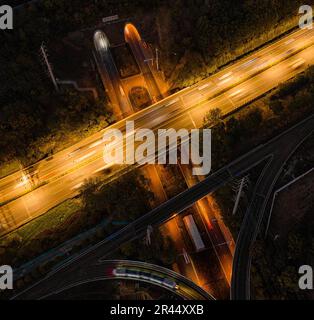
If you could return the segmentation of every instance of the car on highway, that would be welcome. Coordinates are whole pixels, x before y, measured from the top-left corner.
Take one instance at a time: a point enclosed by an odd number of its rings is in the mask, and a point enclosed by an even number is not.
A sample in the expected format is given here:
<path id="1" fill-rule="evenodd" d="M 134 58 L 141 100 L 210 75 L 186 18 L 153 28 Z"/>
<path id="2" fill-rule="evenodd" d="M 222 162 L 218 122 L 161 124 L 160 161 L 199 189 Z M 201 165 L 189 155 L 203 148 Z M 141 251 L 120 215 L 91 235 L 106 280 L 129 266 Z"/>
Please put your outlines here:
<path id="1" fill-rule="evenodd" d="M 229 72 L 225 74 L 218 78 L 218 85 L 222 85 L 226 83 L 227 82 L 231 81 L 233 77 L 233 72 Z"/>
<path id="2" fill-rule="evenodd" d="M 121 85 L 119 85 L 120 94 L 124 97 L 125 97 L 125 93 Z"/>
<path id="3" fill-rule="evenodd" d="M 73 151 L 68 154 L 68 157 L 72 157 L 81 151 L 82 151 L 82 149 L 84 148 L 81 147 L 77 148 L 77 149 Z"/>
<path id="4" fill-rule="evenodd" d="M 205 249 L 206 248 L 199 231 L 197 226 L 193 217 L 193 215 L 189 214 L 190 215 L 186 215 L 183 219 L 183 222 L 190 237 L 192 241 L 196 251 L 198 252 Z"/>
<path id="5" fill-rule="evenodd" d="M 244 98 L 247 94 L 247 92 L 243 89 L 239 89 L 235 91 L 234 91 L 229 94 L 229 98 L 233 98 L 235 100 L 239 100 Z"/>
<path id="6" fill-rule="evenodd" d="M 243 89 L 239 89 L 235 91 L 233 91 L 230 95 L 229 93 L 229 97 L 235 97 L 243 94 L 244 93 Z"/>
<path id="7" fill-rule="evenodd" d="M 297 69 L 304 65 L 305 61 L 304 59 L 300 58 L 292 62 L 289 66 L 293 69 Z"/>
<path id="8" fill-rule="evenodd" d="M 252 65 L 257 62 L 260 58 L 259 56 L 257 57 L 256 57 L 247 61 L 238 67 L 238 70 L 242 71 L 241 70 L 246 68 Z"/>

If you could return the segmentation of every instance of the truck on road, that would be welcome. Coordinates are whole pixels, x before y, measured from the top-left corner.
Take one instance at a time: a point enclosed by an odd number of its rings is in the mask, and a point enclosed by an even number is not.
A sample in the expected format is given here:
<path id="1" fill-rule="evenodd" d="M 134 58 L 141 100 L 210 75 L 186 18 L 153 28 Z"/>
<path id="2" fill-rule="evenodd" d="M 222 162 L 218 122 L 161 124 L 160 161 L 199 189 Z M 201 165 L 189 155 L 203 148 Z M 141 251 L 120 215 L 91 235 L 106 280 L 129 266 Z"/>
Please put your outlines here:
<path id="1" fill-rule="evenodd" d="M 205 245 L 202 239 L 192 214 L 188 214 L 190 215 L 186 215 L 183 219 L 184 224 L 195 247 L 196 251 L 200 251 L 204 249 L 205 249 Z"/>

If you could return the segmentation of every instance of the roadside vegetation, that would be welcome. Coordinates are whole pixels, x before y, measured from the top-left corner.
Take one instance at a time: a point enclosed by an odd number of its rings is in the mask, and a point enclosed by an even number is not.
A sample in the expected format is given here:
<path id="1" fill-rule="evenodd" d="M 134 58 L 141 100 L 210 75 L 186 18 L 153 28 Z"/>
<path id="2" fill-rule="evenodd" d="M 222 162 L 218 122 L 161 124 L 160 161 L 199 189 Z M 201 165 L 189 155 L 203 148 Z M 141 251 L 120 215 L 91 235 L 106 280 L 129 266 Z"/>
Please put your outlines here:
<path id="1" fill-rule="evenodd" d="M 27 88 L 29 92 L 23 96 L 17 95 L 16 88 L 12 87 L 11 94 L 7 96 L 7 101 L 1 108 L 2 115 L 0 118 L 0 130 L 2 138 L 0 142 L 0 164 L 9 162 L 16 158 L 24 165 L 28 165 L 35 162 L 79 141 L 89 135 L 96 132 L 105 127 L 112 122 L 111 115 L 105 107 L 106 102 L 102 100 L 96 102 L 88 96 L 72 90 L 68 90 L 58 95 L 52 92 L 47 95 L 47 92 L 41 94 L 37 89 Z M 9 168 L 3 168 L 3 175 L 7 174 Z"/>
<path id="2" fill-rule="evenodd" d="M 52 267 L 66 259 L 68 255 L 72 255 L 102 240 L 147 212 L 156 205 L 154 195 L 151 190 L 150 181 L 143 176 L 142 171 L 138 169 L 121 177 L 107 185 L 102 178 L 87 180 L 81 189 L 80 195 L 64 202 L 37 218 L 0 239 L 0 264 L 11 264 L 15 269 L 36 258 L 40 259 L 34 265 L 23 277 L 16 281 L 16 287 L 21 288 L 44 276 Z M 108 258 L 135 259 L 169 267 L 174 263 L 177 254 L 174 244 L 171 238 L 163 236 L 157 226 L 151 234 L 151 243 L 147 243 L 146 238 L 135 240 L 125 244 L 116 252 Z M 181 190 L 182 186 L 179 179 L 171 190 L 177 193 Z M 172 171 L 169 167 L 166 171 L 172 176 Z"/>
<path id="3" fill-rule="evenodd" d="M 256 299 L 295 299 L 299 299 L 312 300 L 314 296 L 312 290 L 300 290 L 298 283 L 300 275 L 298 273 L 299 267 L 303 265 L 314 266 L 314 225 L 313 212 L 314 208 L 313 203 L 313 173 L 303 178 L 282 191 L 276 199 L 272 216 L 270 227 L 266 239 L 261 238 L 254 244 L 252 264 L 251 279 L 253 294 Z"/>
<path id="4" fill-rule="evenodd" d="M 91 233 L 91 239 L 82 239 L 83 242 L 76 245 L 76 251 L 87 245 L 105 237 L 149 211 L 151 199 L 153 195 L 149 189 L 147 182 L 138 170 L 123 176 L 108 185 L 103 185 L 102 180 L 88 180 L 82 188 L 81 193 L 78 197 L 66 201 L 31 222 L 0 239 L 0 264 L 9 264 L 16 267 L 61 244 L 73 237 L 96 226 L 101 224 L 102 228 L 95 234 Z"/>
<path id="5" fill-rule="evenodd" d="M 278 188 L 288 183 L 297 177 L 298 177 L 305 173 L 314 168 L 314 131 L 311 136 L 304 141 L 304 143 L 300 146 L 298 150 L 288 161 L 284 167 L 284 174 L 280 178 L 277 184 Z"/>
<path id="6" fill-rule="evenodd" d="M 97 243 L 147 212 L 158 204 L 152 191 L 151 182 L 142 175 L 144 171 L 138 169 L 119 178 L 108 184 L 101 177 L 85 181 L 78 196 L 72 199 L 67 200 L 44 214 L 0 239 L 0 264 L 9 264 L 16 268 L 36 258 L 40 258 L 41 262 L 36 262 L 35 268 L 17 282 L 20 288 L 47 273 L 53 266 L 62 261 L 70 254 L 74 254 L 93 244 Z M 125 245 L 115 253 L 115 257 L 137 259 L 170 267 L 176 256 L 174 244 L 169 237 L 163 237 L 157 226 L 153 231 L 151 245 L 146 244 L 145 239 L 138 239 Z M 185 186 L 177 166 L 162 166 L 161 170 L 167 181 L 164 187 L 172 196 L 184 190 Z"/>
<path id="7" fill-rule="evenodd" d="M 237 58 L 264 44 L 297 25 L 299 6 L 303 4 L 302 0 L 265 0 L 243 1 L 217 0 L 177 0 L 166 4 L 157 16 L 160 44 L 164 59 L 160 59 L 164 64 L 166 75 L 170 78 L 173 88 L 183 88 L 196 82 L 214 72 L 220 67 Z"/>
<path id="8" fill-rule="evenodd" d="M 128 260 L 143 261 L 148 263 L 157 264 L 157 265 L 167 267 L 171 269 L 173 264 L 176 260 L 177 252 L 173 240 L 169 237 L 164 237 L 158 228 L 157 227 L 153 229 L 151 236 L 151 243 L 146 243 L 146 239 L 137 239 L 127 243 L 123 244 L 115 254 L 109 258 Z"/>
<path id="9" fill-rule="evenodd" d="M 0 36 L 2 45 L 0 59 L 1 66 L 0 79 L 2 84 L 0 88 L 0 134 L 2 138 L 0 144 L 0 165 L 16 158 L 24 164 L 29 164 L 55 152 L 104 127 L 112 121 L 109 112 L 110 108 L 107 101 L 94 101 L 82 94 L 70 91 L 57 96 L 39 56 L 39 48 L 42 42 L 48 43 L 73 31 L 96 25 L 108 13 L 117 13 L 122 17 L 133 17 L 141 21 L 141 30 L 148 35 L 148 40 L 161 49 L 161 63 L 167 79 L 171 82 L 173 88 L 182 88 L 208 75 L 222 65 L 251 50 L 289 29 L 296 23 L 298 6 L 303 2 L 294 0 L 259 0 L 241 3 L 224 0 L 182 0 L 166 3 L 162 0 L 148 1 L 144 0 L 130 1 L 105 1 L 63 0 L 57 1 L 43 0 L 32 5 L 28 5 L 16 15 L 14 30 L 2 32 Z M 146 21 L 152 20 L 153 24 Z"/>
<path id="10" fill-rule="evenodd" d="M 214 72 L 220 67 L 289 30 L 296 24 L 298 7 L 303 4 L 302 0 L 256 0 L 242 3 L 225 0 L 177 0 L 173 2 L 140 0 L 132 1 L 120 0 L 104 1 L 62 0 L 58 1 L 42 0 L 39 4 L 27 7 L 15 21 L 15 30 L 1 33 L 0 38 L 2 44 L 0 62 L 6 68 L 0 72 L 0 134 L 2 138 L 0 144 L 0 166 L 16 159 L 25 165 L 46 157 L 104 127 L 113 122 L 108 101 L 102 99 L 95 101 L 88 96 L 71 90 L 56 94 L 45 72 L 45 67 L 41 64 L 38 50 L 43 41 L 48 42 L 76 30 L 97 24 L 101 18 L 109 13 L 118 13 L 122 17 L 134 16 L 140 18 L 149 13 L 155 21 L 155 29 L 151 30 L 153 46 L 161 48 L 161 67 L 174 90 L 190 85 Z M 121 223 L 129 223 L 148 211 L 152 195 L 145 180 L 139 174 L 133 173 L 121 178 L 109 185 L 103 186 L 100 180 L 87 181 L 79 197 L 69 200 L 37 219 L 35 223 L 25 225 L 0 241 L 0 264 L 8 263 L 17 266 L 62 243 L 67 239 L 105 221 L 103 230 L 74 249 L 77 251 L 121 228 Z M 313 112 L 314 78 L 314 68 L 310 68 L 306 73 L 284 85 L 265 98 L 252 104 L 235 115 L 222 119 L 219 109 L 207 115 L 203 126 L 213 128 L 213 165 L 215 169 L 280 132 Z M 155 239 L 150 249 L 139 240 L 125 245 L 119 252 L 125 256 L 167 265 L 172 263 L 174 251 L 170 239 L 163 239 L 156 230 Z M 43 265 L 30 278 L 46 272 L 49 266 Z M 13 170 L 8 166 L 1 174 Z M 145 32 L 145 22 L 141 26 Z"/>
<path id="11" fill-rule="evenodd" d="M 314 67 L 310 67 L 305 72 L 293 79 L 281 85 L 265 97 L 254 102 L 238 111 L 236 114 L 222 117 L 220 110 L 214 109 L 204 116 L 204 128 L 212 127 L 212 163 L 215 170 L 240 156 L 255 147 L 267 141 L 313 113 L 314 109 Z"/>
<path id="12" fill-rule="evenodd" d="M 213 170 L 216 170 L 257 146 L 268 141 L 272 138 L 308 116 L 312 115 L 314 111 L 314 67 L 310 67 L 305 72 L 293 79 L 281 85 L 263 98 L 256 101 L 242 109 L 235 114 L 223 118 L 220 111 L 215 109 L 204 116 L 204 127 L 211 127 L 213 131 L 212 134 L 212 160 Z M 232 211 L 234 204 L 235 191 L 232 190 L 232 185 L 227 185 L 216 191 L 213 195 L 222 211 L 224 221 L 236 240 L 245 212 L 240 211 L 237 215 L 232 215 Z M 251 186 L 246 195 L 240 202 L 245 209 L 249 203 L 252 191 L 264 164 L 263 162 L 250 171 L 249 177 L 251 182 Z M 305 152 L 303 159 L 310 159 Z M 302 168 L 306 165 L 303 163 Z"/>
<path id="13" fill-rule="evenodd" d="M 238 194 L 239 190 L 239 185 L 241 181 L 242 177 L 222 187 L 215 191 L 212 195 L 217 203 L 219 208 L 222 213 L 223 220 L 225 224 L 231 232 L 234 240 L 236 241 L 247 209 L 250 203 L 250 200 L 253 194 L 256 183 L 267 161 L 262 162 L 247 172 L 245 177 L 246 179 L 246 183 L 242 190 L 242 194 L 240 198 L 236 212 L 233 215 L 233 211 L 235 204 L 236 198 Z"/>

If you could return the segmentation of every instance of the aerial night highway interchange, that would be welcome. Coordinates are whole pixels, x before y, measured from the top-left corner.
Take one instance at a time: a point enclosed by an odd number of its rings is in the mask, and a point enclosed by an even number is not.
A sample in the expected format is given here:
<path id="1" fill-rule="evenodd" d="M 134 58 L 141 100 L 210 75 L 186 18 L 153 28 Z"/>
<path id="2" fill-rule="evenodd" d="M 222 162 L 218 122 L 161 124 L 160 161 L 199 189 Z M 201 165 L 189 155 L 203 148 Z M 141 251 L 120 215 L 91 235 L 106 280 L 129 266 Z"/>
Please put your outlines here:
<path id="1" fill-rule="evenodd" d="M 247 1 L 213 0 L 144 1 L 35 0 L 31 1 L 8 0 L 0 4 L 0 205 L 0 300 L 168 300 L 177 303 L 187 300 L 201 300 L 213 303 L 218 300 L 314 300 L 313 282 L 314 254 L 314 170 L 314 55 L 313 0 L 261 0 Z"/>

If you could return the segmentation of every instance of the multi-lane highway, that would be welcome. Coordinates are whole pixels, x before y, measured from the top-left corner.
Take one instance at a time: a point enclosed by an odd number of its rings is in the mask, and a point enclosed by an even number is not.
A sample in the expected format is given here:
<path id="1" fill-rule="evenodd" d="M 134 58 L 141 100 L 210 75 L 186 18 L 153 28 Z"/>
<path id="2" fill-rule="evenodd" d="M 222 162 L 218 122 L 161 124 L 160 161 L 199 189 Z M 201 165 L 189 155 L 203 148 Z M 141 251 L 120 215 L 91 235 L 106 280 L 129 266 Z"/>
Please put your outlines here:
<path id="1" fill-rule="evenodd" d="M 232 263 L 233 257 L 234 241 L 230 241 L 232 237 L 230 234 L 229 238 L 223 231 L 222 233 L 221 224 L 217 219 L 217 217 L 212 213 L 209 204 L 210 197 L 206 197 L 198 201 L 195 206 L 196 212 L 201 219 L 200 219 L 205 227 L 206 232 L 209 238 L 222 270 L 229 285 L 231 280 Z M 190 168 L 186 165 L 180 165 L 181 171 L 183 175 L 187 185 L 189 188 L 193 186 L 203 179 L 198 180 L 198 177 L 192 175 Z"/>
<path id="2" fill-rule="evenodd" d="M 161 224 L 176 214 L 181 212 L 206 195 L 235 178 L 243 176 L 250 168 L 263 161 L 271 158 L 276 159 L 275 163 L 277 168 L 282 166 L 282 159 L 286 160 L 299 143 L 313 131 L 314 125 L 314 116 L 312 116 L 273 139 L 266 144 L 258 147 L 252 150 L 238 159 L 227 165 L 197 184 L 154 209 L 117 232 L 78 255 L 73 257 L 59 267 L 55 269 L 43 279 L 26 290 L 16 295 L 15 298 L 24 299 L 28 299 L 35 296 L 39 297 L 49 293 L 54 286 L 65 279 L 75 279 L 86 268 L 95 263 L 95 261 L 104 262 L 109 255 L 123 244 L 137 238 L 145 236 L 148 226 Z M 237 273 L 233 268 L 233 273 L 237 277 L 232 279 L 232 282 L 236 281 L 235 290 L 239 290 L 239 294 L 247 292 L 247 281 L 250 255 L 244 256 L 251 249 L 252 240 L 256 235 L 261 217 L 253 212 L 252 215 L 246 215 L 246 221 L 242 229 L 244 241 L 239 240 L 242 244 L 236 249 L 238 252 L 235 256 L 235 268 L 239 267 Z M 265 211 L 260 200 L 264 198 L 263 194 L 258 196 L 255 208 L 259 212 Z M 273 181 L 273 173 L 278 171 L 274 170 L 269 176 L 268 171 L 264 171 L 264 177 L 268 180 Z M 245 230 L 249 231 L 248 236 L 245 236 Z M 242 258 L 238 261 L 237 256 Z M 263 182 L 262 186 L 266 187 Z M 272 190 L 265 190 L 269 192 Z"/>
<path id="3" fill-rule="evenodd" d="M 186 300 L 214 300 L 214 298 L 193 282 L 185 277 L 169 269 L 155 265 L 139 261 L 121 260 L 108 260 L 106 261 L 97 263 L 97 262 L 85 269 L 77 276 L 72 278 L 65 278 L 62 282 L 56 283 L 56 286 L 52 287 L 48 294 L 38 295 L 38 293 L 33 296 L 34 299 L 54 298 L 58 294 L 80 285 L 97 281 L 121 279 L 139 281 L 159 286 Z"/>
<path id="4" fill-rule="evenodd" d="M 125 121 L 132 119 L 135 123 L 135 128 L 149 128 L 155 130 L 160 128 L 189 129 L 202 126 L 204 114 L 210 109 L 219 107 L 224 114 L 231 112 L 246 103 L 258 97 L 304 70 L 310 64 L 314 63 L 314 30 L 299 30 L 243 59 L 192 87 L 183 90 L 115 124 L 111 128 L 125 129 Z M 79 188 L 85 179 L 104 171 L 109 180 L 118 176 L 133 167 L 119 166 L 113 164 L 105 165 L 102 157 L 103 149 L 102 136 L 108 127 L 100 132 L 63 151 L 56 154 L 52 157 L 39 162 L 22 172 L 17 172 L 0 180 L 0 203 L 14 198 L 18 199 L 0 207 L 0 233 L 4 234 L 40 215 L 61 202 L 78 193 Z M 37 184 L 45 182 L 43 186 L 23 195 Z"/>

